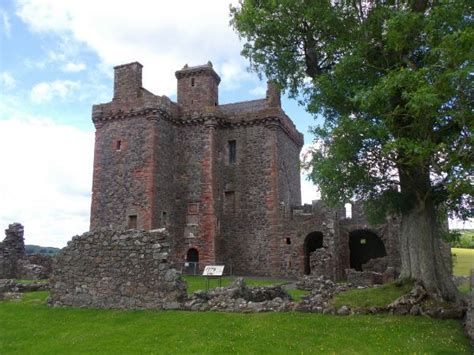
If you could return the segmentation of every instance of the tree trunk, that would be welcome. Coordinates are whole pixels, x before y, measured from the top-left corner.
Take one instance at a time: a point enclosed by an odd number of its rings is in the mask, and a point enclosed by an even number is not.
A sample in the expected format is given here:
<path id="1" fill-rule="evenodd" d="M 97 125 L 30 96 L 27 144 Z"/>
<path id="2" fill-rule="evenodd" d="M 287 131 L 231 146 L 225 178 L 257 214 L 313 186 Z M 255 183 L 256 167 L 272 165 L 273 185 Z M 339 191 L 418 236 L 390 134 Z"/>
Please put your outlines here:
<path id="1" fill-rule="evenodd" d="M 459 299 L 459 295 L 452 278 L 449 264 L 450 260 L 449 256 L 445 256 L 446 248 L 443 248 L 439 223 L 434 205 L 426 201 L 415 206 L 402 216 L 400 239 L 401 245 L 401 279 L 412 279 L 421 281 L 425 288 L 434 298 L 456 303 Z"/>

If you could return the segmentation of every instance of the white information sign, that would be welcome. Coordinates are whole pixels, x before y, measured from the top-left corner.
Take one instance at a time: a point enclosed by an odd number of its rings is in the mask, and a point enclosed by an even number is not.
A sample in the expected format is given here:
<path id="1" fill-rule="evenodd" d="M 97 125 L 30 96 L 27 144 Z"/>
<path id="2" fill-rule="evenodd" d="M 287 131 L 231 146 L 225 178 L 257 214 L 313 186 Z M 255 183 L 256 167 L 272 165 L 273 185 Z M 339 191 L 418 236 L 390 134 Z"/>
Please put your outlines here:
<path id="1" fill-rule="evenodd" d="M 222 265 L 209 265 L 204 267 L 203 276 L 221 276 L 223 275 L 224 267 L 226 266 Z"/>

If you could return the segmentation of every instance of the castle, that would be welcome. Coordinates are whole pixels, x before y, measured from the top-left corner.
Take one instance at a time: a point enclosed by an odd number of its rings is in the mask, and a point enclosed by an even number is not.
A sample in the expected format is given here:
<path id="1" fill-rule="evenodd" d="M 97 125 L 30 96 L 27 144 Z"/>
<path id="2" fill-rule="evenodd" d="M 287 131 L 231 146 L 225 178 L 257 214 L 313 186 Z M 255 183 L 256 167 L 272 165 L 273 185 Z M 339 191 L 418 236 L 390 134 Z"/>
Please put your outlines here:
<path id="1" fill-rule="evenodd" d="M 303 136 L 282 109 L 279 91 L 269 82 L 265 99 L 219 105 L 218 90 L 220 80 L 211 63 L 194 67 L 186 66 L 176 72 L 177 84 L 177 103 L 164 96 L 157 96 L 142 87 L 142 64 L 135 62 L 114 67 L 114 96 L 111 102 L 93 106 L 92 119 L 96 129 L 91 216 L 91 231 L 103 228 L 152 230 L 165 227 L 171 236 L 171 262 L 197 262 L 201 265 L 221 263 L 231 266 L 235 274 L 267 275 L 285 277 L 294 277 L 312 272 L 322 274 L 333 279 L 346 278 L 345 270 L 350 268 L 360 270 L 375 267 L 368 260 L 382 260 L 383 267 L 398 268 L 400 261 L 398 246 L 398 222 L 391 218 L 382 226 L 370 226 L 359 205 L 353 204 L 352 218 L 346 218 L 344 209 L 330 209 L 319 200 L 301 207 L 299 156 L 303 143 Z"/>

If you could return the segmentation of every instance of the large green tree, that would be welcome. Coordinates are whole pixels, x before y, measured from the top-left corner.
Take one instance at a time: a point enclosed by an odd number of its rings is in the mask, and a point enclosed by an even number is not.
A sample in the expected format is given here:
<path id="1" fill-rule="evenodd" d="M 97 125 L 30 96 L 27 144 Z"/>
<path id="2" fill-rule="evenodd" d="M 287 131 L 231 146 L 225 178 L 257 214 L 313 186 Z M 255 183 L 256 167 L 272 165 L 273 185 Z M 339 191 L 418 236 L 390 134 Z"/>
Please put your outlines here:
<path id="1" fill-rule="evenodd" d="M 363 200 L 372 216 L 395 212 L 401 214 L 401 277 L 420 280 L 430 293 L 452 301 L 457 300 L 458 295 L 441 250 L 442 223 L 439 216 L 446 212 L 453 216 L 464 218 L 472 217 L 473 187 L 473 80 L 474 17 L 473 0 L 242 0 L 237 6 L 231 7 L 231 23 L 245 41 L 243 55 L 250 59 L 252 69 L 272 79 L 294 96 L 303 97 L 309 112 L 324 116 L 324 124 L 314 129 L 319 148 L 312 153 L 312 179 L 321 189 L 323 198 L 333 203 L 347 201 L 353 197 Z"/>

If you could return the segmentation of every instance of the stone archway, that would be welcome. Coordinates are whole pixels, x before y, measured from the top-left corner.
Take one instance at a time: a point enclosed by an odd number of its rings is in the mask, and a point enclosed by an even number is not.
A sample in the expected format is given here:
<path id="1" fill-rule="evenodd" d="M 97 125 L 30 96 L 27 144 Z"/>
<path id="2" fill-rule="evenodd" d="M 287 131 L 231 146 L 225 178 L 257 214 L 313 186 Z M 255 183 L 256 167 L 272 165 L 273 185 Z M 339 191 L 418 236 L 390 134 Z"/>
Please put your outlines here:
<path id="1" fill-rule="evenodd" d="M 196 263 L 199 262 L 199 253 L 197 249 L 195 248 L 190 248 L 187 252 L 186 261 L 188 262 L 192 262 Z"/>
<path id="2" fill-rule="evenodd" d="M 366 263 L 371 259 L 382 257 L 387 255 L 383 241 L 381 239 L 376 233 L 369 230 L 362 229 L 358 230 L 355 230 L 349 233 L 350 266 L 349 267 L 358 271 L 362 271 L 362 265 Z"/>
<path id="3" fill-rule="evenodd" d="M 310 259 L 310 254 L 316 250 L 323 247 L 323 236 L 322 232 L 316 231 L 308 234 L 305 239 L 303 247 L 304 253 L 304 274 L 308 276 L 311 272 Z"/>

